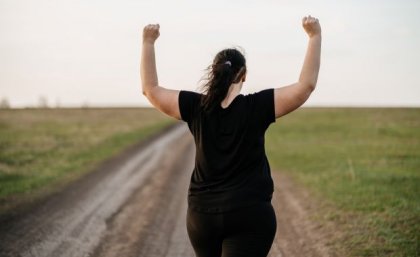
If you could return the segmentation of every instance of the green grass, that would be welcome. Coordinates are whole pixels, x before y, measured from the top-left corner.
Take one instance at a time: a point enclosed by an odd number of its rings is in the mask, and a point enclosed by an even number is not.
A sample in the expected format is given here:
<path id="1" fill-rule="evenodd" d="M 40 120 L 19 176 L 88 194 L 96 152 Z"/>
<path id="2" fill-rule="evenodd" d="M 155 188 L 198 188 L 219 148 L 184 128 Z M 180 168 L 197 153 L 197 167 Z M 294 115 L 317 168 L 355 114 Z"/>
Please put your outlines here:
<path id="1" fill-rule="evenodd" d="M 332 219 L 336 221 L 343 236 L 335 239 L 333 246 L 345 251 L 349 256 L 420 256 L 420 109 L 366 108 L 302 108 L 277 120 L 268 130 L 266 136 L 267 155 L 273 168 L 290 174 L 316 194 L 333 203 L 334 208 L 323 215 L 324 221 Z"/>
<path id="2" fill-rule="evenodd" d="M 42 193 L 52 191 L 76 179 L 91 170 L 100 162 L 127 147 L 159 131 L 170 124 L 172 120 L 153 109 L 145 108 L 122 109 L 37 109 L 15 110 L 0 110 L 0 213 L 5 211 L 22 202 L 35 198 Z"/>

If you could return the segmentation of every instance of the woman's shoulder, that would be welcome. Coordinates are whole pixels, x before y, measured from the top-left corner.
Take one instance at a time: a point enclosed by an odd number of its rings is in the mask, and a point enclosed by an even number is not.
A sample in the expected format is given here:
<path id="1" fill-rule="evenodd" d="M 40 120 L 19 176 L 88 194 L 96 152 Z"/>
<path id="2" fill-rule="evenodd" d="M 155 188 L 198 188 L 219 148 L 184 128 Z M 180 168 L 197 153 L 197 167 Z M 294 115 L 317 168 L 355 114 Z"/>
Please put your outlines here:
<path id="1" fill-rule="evenodd" d="M 201 98 L 203 94 L 195 91 L 190 90 L 186 90 L 182 89 L 184 90 L 180 90 L 180 98 L 182 94 L 183 98 L 184 96 L 187 97 L 197 98 Z"/>
<path id="2" fill-rule="evenodd" d="M 196 102 L 200 100 L 203 95 L 201 93 L 190 90 L 180 90 L 179 97 L 180 98 L 178 98 L 180 102 Z"/>
<path id="3" fill-rule="evenodd" d="M 252 103 L 250 104 L 258 103 L 262 103 L 274 99 L 274 88 L 266 88 L 268 89 L 264 89 L 245 94 L 243 98 L 247 100 L 247 102 Z"/>
<path id="4" fill-rule="evenodd" d="M 245 94 L 246 97 L 251 98 L 259 97 L 267 95 L 274 94 L 274 88 L 265 88 L 267 89 L 263 89 L 249 93 Z"/>

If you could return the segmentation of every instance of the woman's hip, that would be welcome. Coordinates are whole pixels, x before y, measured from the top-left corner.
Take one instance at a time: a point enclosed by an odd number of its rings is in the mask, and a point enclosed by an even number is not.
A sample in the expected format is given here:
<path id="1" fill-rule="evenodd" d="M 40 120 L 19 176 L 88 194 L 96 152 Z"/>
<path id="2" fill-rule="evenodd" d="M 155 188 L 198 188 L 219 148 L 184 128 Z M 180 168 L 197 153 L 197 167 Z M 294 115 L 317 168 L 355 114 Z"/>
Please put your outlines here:
<path id="1" fill-rule="evenodd" d="M 187 228 L 191 230 L 198 230 L 202 232 L 208 233 L 210 232 L 214 234 L 225 235 L 242 231 L 245 232 L 257 233 L 259 232 L 264 233 L 276 231 L 276 214 L 271 202 L 267 201 L 265 202 L 261 202 L 226 212 L 218 213 L 204 213 L 188 208 L 187 215 Z"/>

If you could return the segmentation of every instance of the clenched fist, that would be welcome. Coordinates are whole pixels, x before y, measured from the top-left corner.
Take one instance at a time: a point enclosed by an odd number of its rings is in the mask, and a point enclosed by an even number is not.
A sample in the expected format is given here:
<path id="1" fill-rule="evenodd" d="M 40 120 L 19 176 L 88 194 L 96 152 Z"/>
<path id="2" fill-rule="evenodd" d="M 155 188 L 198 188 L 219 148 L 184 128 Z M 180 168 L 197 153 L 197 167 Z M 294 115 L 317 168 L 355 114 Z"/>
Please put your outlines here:
<path id="1" fill-rule="evenodd" d="M 309 15 L 309 16 L 306 17 L 306 15 L 302 20 L 302 25 L 309 37 L 312 37 L 316 35 L 320 35 L 321 33 L 321 28 L 318 19 Z"/>
<path id="2" fill-rule="evenodd" d="M 143 42 L 147 42 L 154 43 L 159 36 L 160 35 L 159 30 L 160 27 L 159 24 L 149 24 L 143 28 Z"/>

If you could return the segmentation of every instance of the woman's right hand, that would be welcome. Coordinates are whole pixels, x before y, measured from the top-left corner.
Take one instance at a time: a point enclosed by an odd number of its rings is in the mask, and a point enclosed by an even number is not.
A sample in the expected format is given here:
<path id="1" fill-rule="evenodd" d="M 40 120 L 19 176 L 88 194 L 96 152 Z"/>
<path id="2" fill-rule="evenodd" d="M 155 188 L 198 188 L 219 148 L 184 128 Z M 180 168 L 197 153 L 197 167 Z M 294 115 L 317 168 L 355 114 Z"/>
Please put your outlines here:
<path id="1" fill-rule="evenodd" d="M 316 35 L 321 35 L 321 28 L 318 19 L 309 15 L 310 16 L 305 16 L 302 20 L 302 25 L 306 32 L 310 38 Z"/>

